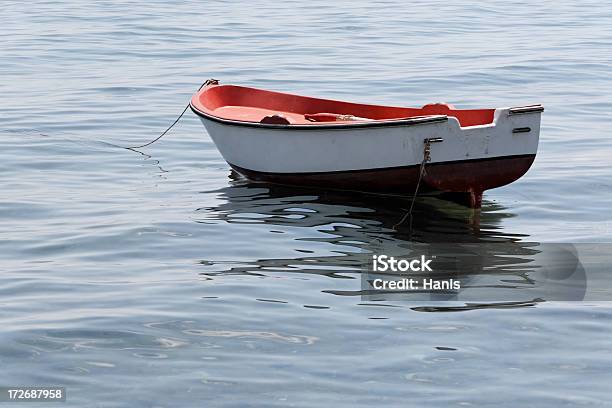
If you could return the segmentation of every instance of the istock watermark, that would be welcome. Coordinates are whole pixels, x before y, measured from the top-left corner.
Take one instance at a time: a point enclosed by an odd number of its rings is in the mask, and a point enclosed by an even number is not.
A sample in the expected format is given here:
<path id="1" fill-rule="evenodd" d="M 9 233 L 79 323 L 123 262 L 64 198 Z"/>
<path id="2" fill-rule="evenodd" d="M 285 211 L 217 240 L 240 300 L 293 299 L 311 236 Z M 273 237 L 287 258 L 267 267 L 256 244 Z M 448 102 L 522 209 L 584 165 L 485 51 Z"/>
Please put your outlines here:
<path id="1" fill-rule="evenodd" d="M 375 290 L 390 291 L 447 290 L 459 290 L 461 284 L 459 280 L 451 279 L 445 279 L 441 280 L 432 278 L 423 277 L 421 278 L 416 275 L 414 277 L 397 279 L 396 276 L 376 278 L 370 283 Z M 425 255 L 412 259 L 398 258 L 392 256 L 376 254 L 372 256 L 372 273 L 401 273 L 412 272 L 419 273 L 434 272 L 431 265 L 436 256 L 429 257 Z"/>
<path id="2" fill-rule="evenodd" d="M 534 299 L 552 301 L 612 301 L 612 243 L 583 244 L 556 244 L 525 242 L 480 243 L 462 243 L 417 244 L 407 247 L 389 249 L 364 256 L 362 275 L 361 293 L 364 300 L 442 300 L 476 302 L 520 302 Z"/>
<path id="3" fill-rule="evenodd" d="M 414 278 L 396 280 L 394 279 L 390 280 L 381 278 L 376 278 L 372 283 L 372 287 L 377 290 L 459 290 L 461 287 L 461 283 L 459 280 L 451 279 L 441 280 L 429 278 L 424 278 L 421 280 Z"/>
<path id="4" fill-rule="evenodd" d="M 427 259 L 425 255 L 421 255 L 420 258 L 408 260 L 409 259 L 397 259 L 393 256 L 381 255 L 373 255 L 372 258 L 373 271 L 378 272 L 384 272 L 388 271 L 397 272 L 402 272 L 411 271 L 416 272 L 420 271 L 423 272 L 427 271 L 432 272 L 430 265 L 433 259 Z"/>

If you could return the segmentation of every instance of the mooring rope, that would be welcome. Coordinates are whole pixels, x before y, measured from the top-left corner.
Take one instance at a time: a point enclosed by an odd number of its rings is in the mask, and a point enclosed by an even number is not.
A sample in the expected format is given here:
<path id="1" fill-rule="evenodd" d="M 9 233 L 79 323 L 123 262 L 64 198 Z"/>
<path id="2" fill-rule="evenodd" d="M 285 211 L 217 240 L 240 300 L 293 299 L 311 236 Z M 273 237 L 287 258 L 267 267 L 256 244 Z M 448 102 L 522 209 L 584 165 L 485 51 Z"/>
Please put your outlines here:
<path id="1" fill-rule="evenodd" d="M 137 146 L 125 147 L 125 149 L 132 150 L 139 149 L 150 145 L 156 142 L 161 139 L 164 135 L 174 127 L 184 115 L 189 108 L 191 103 L 187 103 L 187 104 L 181 113 L 171 125 L 163 132 L 157 137 L 151 141 L 142 145 Z M 207 79 L 198 89 L 198 91 L 202 89 L 205 86 L 213 84 L 217 84 L 220 82 L 215 79 Z"/>
<path id="2" fill-rule="evenodd" d="M 409 216 L 410 218 L 410 232 L 412 228 L 412 213 L 422 178 L 425 168 L 426 159 L 424 158 L 421 163 L 420 168 L 417 184 L 413 195 L 411 200 L 411 204 L 407 213 L 403 216 L 401 220 L 393 226 L 393 230 L 397 231 L 397 227 L 398 227 L 404 223 Z"/>
<path id="3" fill-rule="evenodd" d="M 157 137 L 151 141 L 145 144 L 137 146 L 126 147 L 126 149 L 131 150 L 133 150 L 145 147 L 150 145 L 156 142 L 162 138 L 166 133 L 176 125 L 183 116 L 188 109 L 190 105 L 189 103 L 188 103 L 182 112 L 172 124 L 163 132 Z"/>
<path id="4" fill-rule="evenodd" d="M 425 172 L 425 164 L 431 160 L 431 143 L 443 142 L 443 138 L 428 138 L 423 141 L 424 145 L 423 154 L 423 158 L 420 167 L 419 174 L 415 190 L 411 200 L 411 204 L 408 211 L 402 218 L 398 223 L 393 226 L 393 230 L 397 230 L 397 227 L 404 223 L 408 217 L 410 220 L 409 227 L 410 235 L 412 232 L 412 213 L 414 206 L 418 193 L 423 176 Z"/>

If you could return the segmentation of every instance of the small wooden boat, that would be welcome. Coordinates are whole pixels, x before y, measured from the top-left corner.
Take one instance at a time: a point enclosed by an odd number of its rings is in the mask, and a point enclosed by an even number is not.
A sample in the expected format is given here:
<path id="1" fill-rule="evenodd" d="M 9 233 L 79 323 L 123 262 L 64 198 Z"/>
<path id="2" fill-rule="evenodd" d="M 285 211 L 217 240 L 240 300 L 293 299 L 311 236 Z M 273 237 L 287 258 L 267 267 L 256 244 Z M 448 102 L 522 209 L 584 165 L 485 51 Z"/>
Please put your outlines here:
<path id="1" fill-rule="evenodd" d="M 542 105 L 489 109 L 458 109 L 446 103 L 429 104 L 419 108 L 380 106 L 314 98 L 233 85 L 221 85 L 215 80 L 210 80 L 191 98 L 190 107 L 201 119 L 207 131 L 224 158 L 232 168 L 252 180 L 329 189 L 338 189 L 374 193 L 412 195 L 419 184 L 419 193 L 434 192 L 449 193 L 473 208 L 480 208 L 483 191 L 513 182 L 526 173 L 535 159 L 538 143 Z"/>

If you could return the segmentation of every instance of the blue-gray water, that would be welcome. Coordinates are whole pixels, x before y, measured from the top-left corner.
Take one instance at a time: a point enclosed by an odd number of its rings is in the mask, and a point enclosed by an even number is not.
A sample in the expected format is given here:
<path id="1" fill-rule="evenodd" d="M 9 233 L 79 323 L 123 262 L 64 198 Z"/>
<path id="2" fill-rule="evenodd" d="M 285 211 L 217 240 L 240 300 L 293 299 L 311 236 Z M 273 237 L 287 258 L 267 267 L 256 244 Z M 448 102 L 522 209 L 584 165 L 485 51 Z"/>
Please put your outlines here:
<path id="1" fill-rule="evenodd" d="M 612 6 L 601 2 L 493 2 L 478 6 L 463 2 L 285 2 L 32 2 L 2 2 L 0 35 L 0 385 L 61 385 L 68 388 L 67 407 L 318 406 L 463 406 L 512 407 L 609 406 L 612 396 L 612 308 L 606 303 L 541 302 L 513 308 L 423 308 L 420 302 L 379 303 L 362 301 L 355 254 L 407 244 L 408 231 L 391 228 L 404 214 L 409 202 L 333 194 L 251 184 L 234 178 L 197 119 L 189 113 L 169 135 L 140 154 L 118 147 L 150 141 L 178 115 L 192 93 L 207 78 L 317 96 L 410 106 L 445 100 L 460 107 L 491 107 L 544 103 L 540 150 L 535 164 L 523 179 L 509 186 L 487 192 L 479 220 L 468 209 L 433 199 L 418 201 L 412 239 L 419 241 L 504 242 L 519 249 L 527 242 L 609 242 L 612 237 L 612 184 L 610 118 L 612 107 Z"/>

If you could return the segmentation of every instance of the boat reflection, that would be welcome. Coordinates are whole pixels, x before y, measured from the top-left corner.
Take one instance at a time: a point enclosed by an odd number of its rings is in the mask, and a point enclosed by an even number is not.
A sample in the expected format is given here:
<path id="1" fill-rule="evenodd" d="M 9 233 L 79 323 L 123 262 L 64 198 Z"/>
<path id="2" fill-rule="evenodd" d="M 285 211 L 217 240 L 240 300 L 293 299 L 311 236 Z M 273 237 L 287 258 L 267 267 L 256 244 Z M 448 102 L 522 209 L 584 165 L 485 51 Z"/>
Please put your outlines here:
<path id="1" fill-rule="evenodd" d="M 375 240 L 430 242 L 516 242 L 526 239 L 528 235 L 507 233 L 500 228 L 501 220 L 514 216 L 502 206 L 486 200 L 481 211 L 475 211 L 452 202 L 431 197 L 419 197 L 415 203 L 411 222 L 406 216 L 411 203 L 411 197 L 357 194 L 334 191 L 324 191 L 248 181 L 232 170 L 230 186 L 209 193 L 217 193 L 222 204 L 211 208 L 205 207 L 197 209 L 201 214 L 231 223 L 252 222 L 256 220 L 271 225 L 312 228 L 348 223 L 351 227 L 346 230 L 339 226 L 336 232 L 346 238 L 357 238 L 366 244 Z M 301 216 L 287 216 L 296 212 Z"/>
<path id="2" fill-rule="evenodd" d="M 342 296 L 360 296 L 366 301 L 387 300 L 457 300 L 464 301 L 465 297 L 453 292 L 376 293 L 372 298 L 363 281 L 374 276 L 365 268 L 373 254 L 397 255 L 411 253 L 435 253 L 452 254 L 452 260 L 443 271 L 436 271 L 439 278 L 460 277 L 462 286 L 471 286 L 479 289 L 478 294 L 488 293 L 485 304 L 477 302 L 449 309 L 462 310 L 493 306 L 506 307 L 530 306 L 546 297 L 548 292 L 524 291 L 542 281 L 537 275 L 547 271 L 535 261 L 541 250 L 538 243 L 527 242 L 528 235 L 506 232 L 501 225 L 503 220 L 513 215 L 497 203 L 484 201 L 480 212 L 449 202 L 430 197 L 420 198 L 415 203 L 412 222 L 402 222 L 410 205 L 410 198 L 360 195 L 329 191 L 312 191 L 276 185 L 250 182 L 233 173 L 231 185 L 214 192 L 221 203 L 213 207 L 198 208 L 196 222 L 222 221 L 227 223 L 264 224 L 270 233 L 291 231 L 295 250 L 304 255 L 290 258 L 270 258 L 238 263 L 202 261 L 207 270 L 201 273 L 206 276 L 237 275 L 267 276 L 276 272 L 289 272 L 315 274 L 342 279 L 361 279 L 363 285 L 354 285 L 351 290 L 334 288 L 322 291 Z M 304 241 L 325 243 L 326 251 L 320 252 L 302 248 Z M 414 308 L 423 311 L 444 311 L 444 306 Z M 508 290 L 514 295 L 508 297 Z"/>

